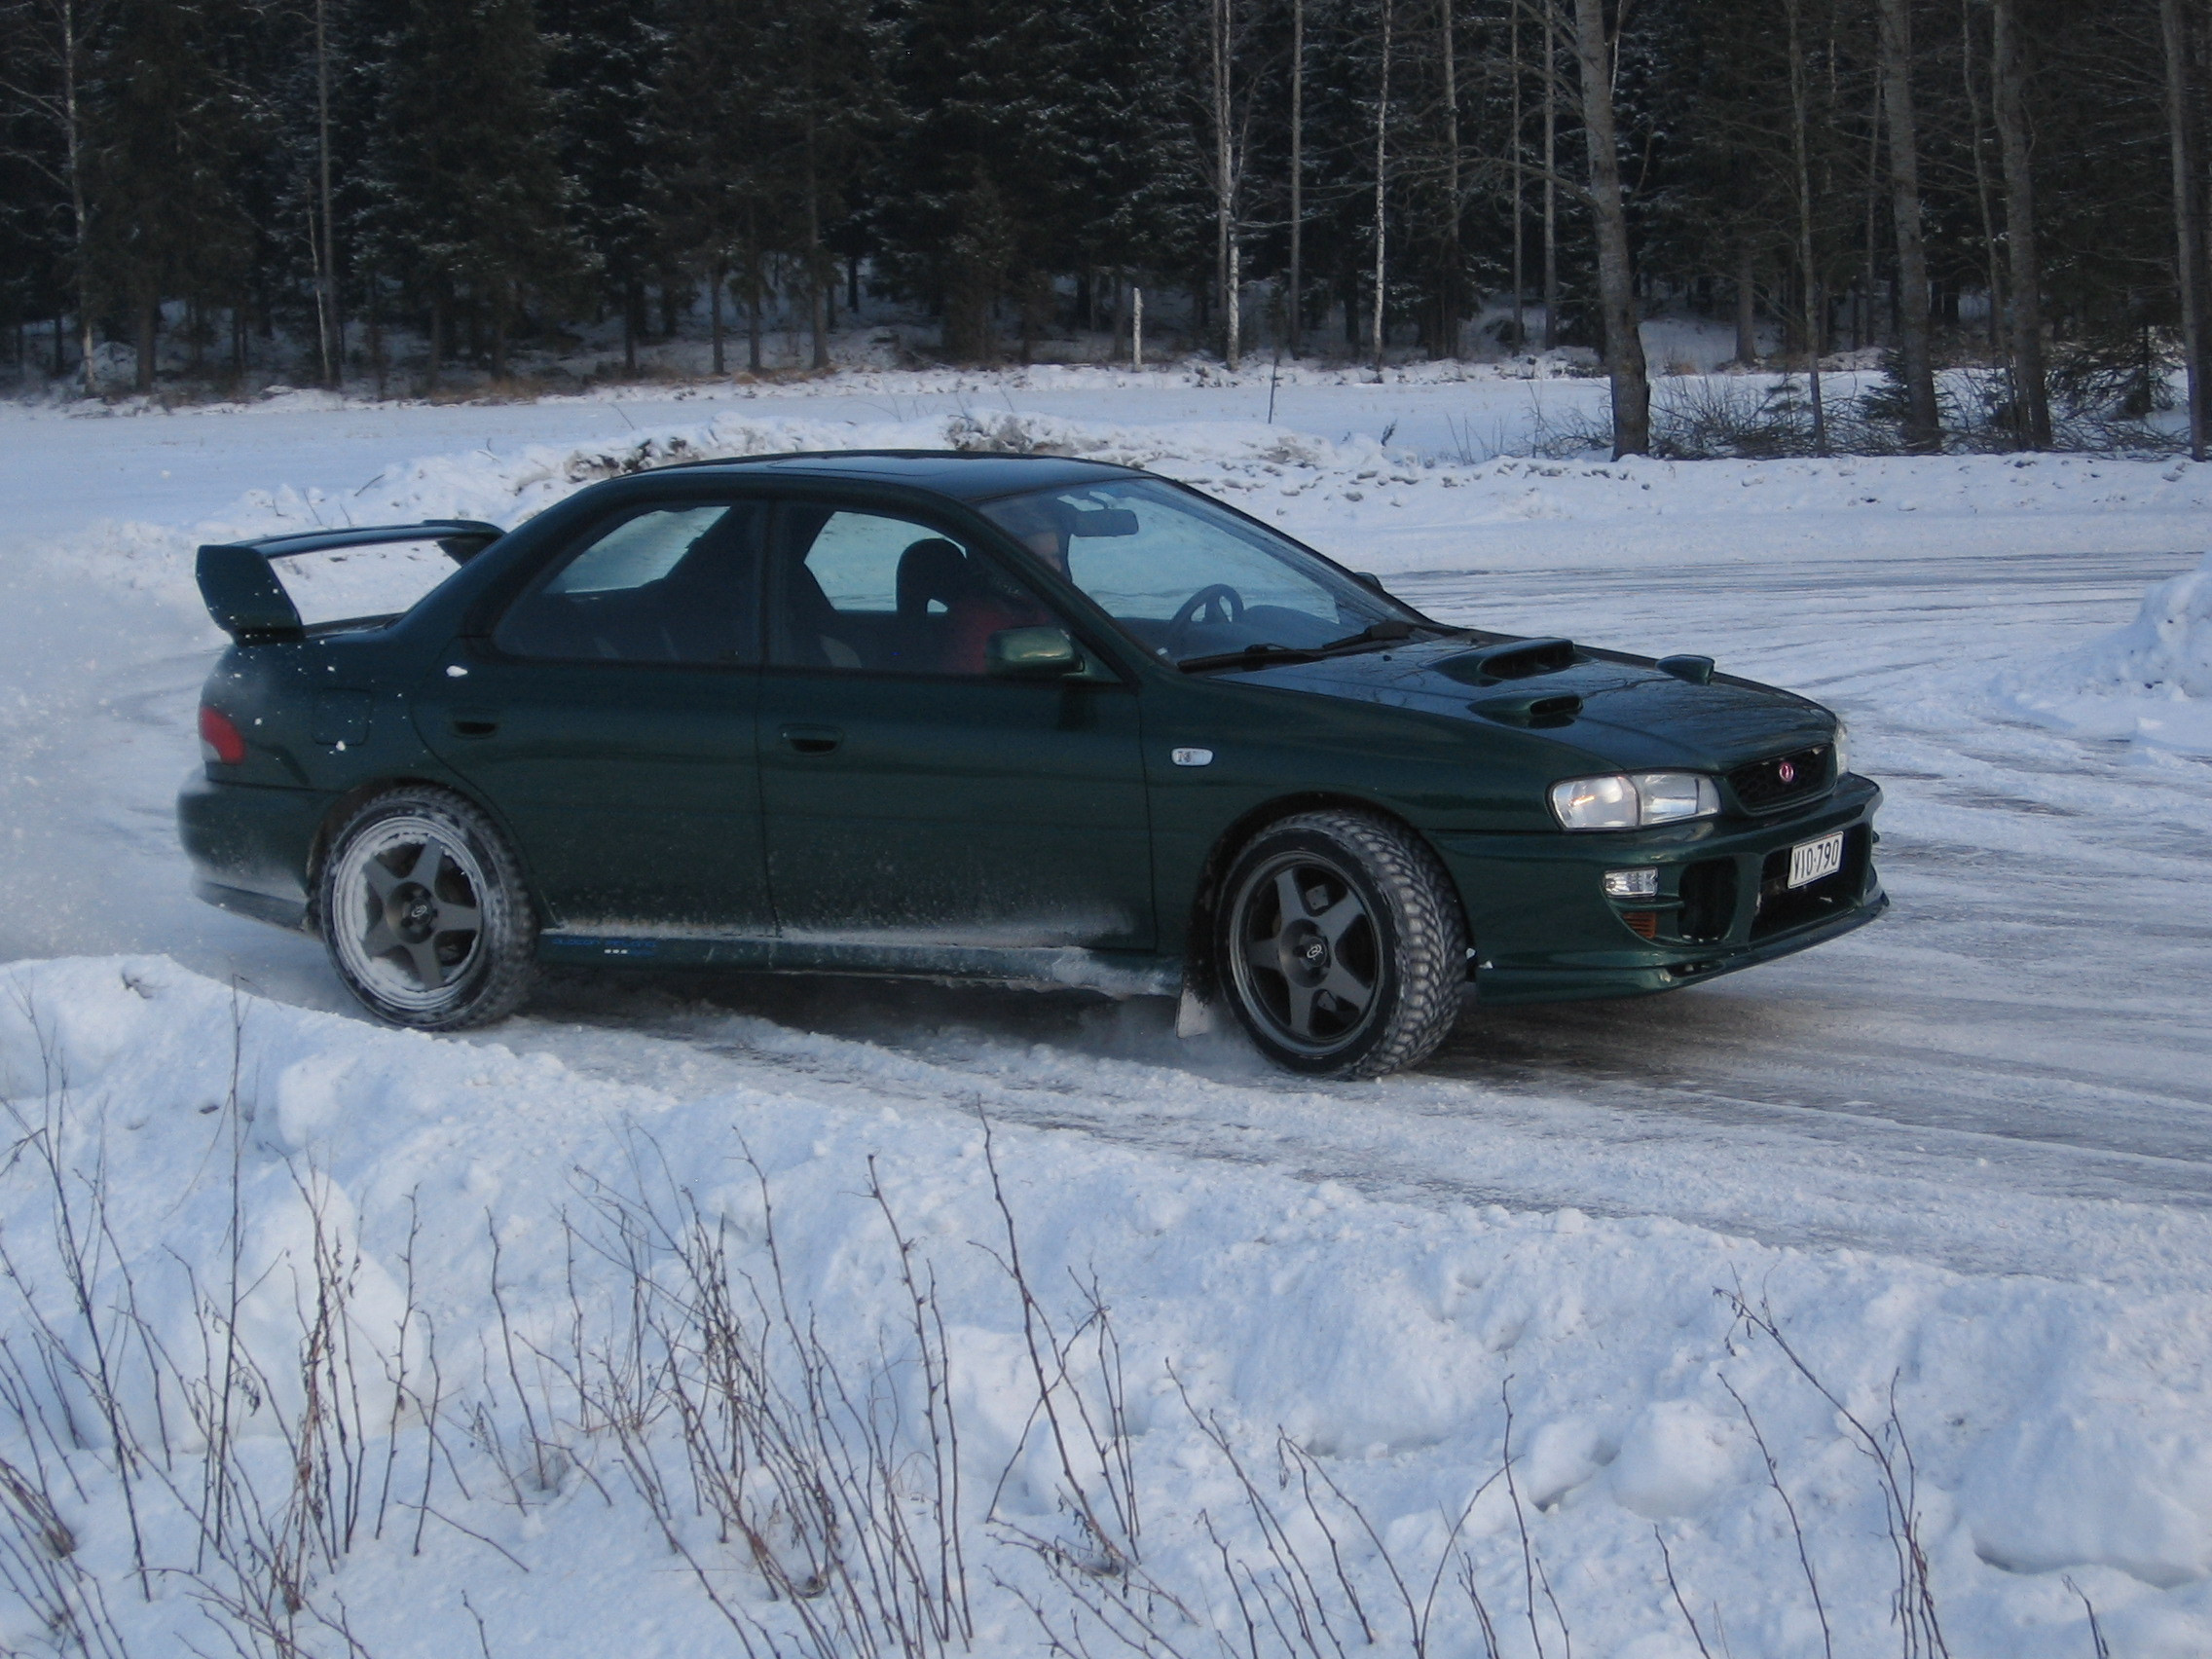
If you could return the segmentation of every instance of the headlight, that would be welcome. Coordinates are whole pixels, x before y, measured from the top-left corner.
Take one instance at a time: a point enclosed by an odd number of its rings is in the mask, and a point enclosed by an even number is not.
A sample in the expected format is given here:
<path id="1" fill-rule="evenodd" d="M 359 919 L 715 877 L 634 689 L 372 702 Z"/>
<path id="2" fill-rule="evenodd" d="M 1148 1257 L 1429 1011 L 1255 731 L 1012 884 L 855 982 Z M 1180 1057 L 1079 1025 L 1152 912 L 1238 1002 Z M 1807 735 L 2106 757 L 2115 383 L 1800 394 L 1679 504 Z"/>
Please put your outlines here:
<path id="1" fill-rule="evenodd" d="M 1564 828 L 1573 830 L 1633 829 L 1713 816 L 1719 811 L 1717 785 L 1708 776 L 1682 772 L 1650 772 L 1576 779 L 1554 785 L 1550 793 L 1552 808 Z"/>
<path id="2" fill-rule="evenodd" d="M 1839 780 L 1850 771 L 1850 734 L 1846 722 L 1839 717 L 1836 723 L 1832 740 L 1834 765 L 1833 770 L 1835 778 Z"/>

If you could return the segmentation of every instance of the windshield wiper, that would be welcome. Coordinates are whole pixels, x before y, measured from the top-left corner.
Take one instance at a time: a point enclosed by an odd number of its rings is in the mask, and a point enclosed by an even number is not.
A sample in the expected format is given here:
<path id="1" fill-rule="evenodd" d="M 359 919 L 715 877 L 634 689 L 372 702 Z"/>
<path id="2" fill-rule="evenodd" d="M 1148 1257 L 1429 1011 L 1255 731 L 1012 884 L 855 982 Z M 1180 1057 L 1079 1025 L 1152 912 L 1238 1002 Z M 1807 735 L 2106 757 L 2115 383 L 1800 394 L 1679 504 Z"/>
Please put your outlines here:
<path id="1" fill-rule="evenodd" d="M 1199 672 L 1211 669 L 1243 666 L 1264 666 L 1314 660 L 1406 641 L 1419 630 L 1445 635 L 1457 631 L 1433 624 L 1416 623 L 1400 619 L 1387 619 L 1374 623 L 1357 633 L 1313 646 L 1292 647 L 1269 643 L 1257 644 L 1232 651 L 1182 659 L 1175 665 L 1185 672 Z"/>

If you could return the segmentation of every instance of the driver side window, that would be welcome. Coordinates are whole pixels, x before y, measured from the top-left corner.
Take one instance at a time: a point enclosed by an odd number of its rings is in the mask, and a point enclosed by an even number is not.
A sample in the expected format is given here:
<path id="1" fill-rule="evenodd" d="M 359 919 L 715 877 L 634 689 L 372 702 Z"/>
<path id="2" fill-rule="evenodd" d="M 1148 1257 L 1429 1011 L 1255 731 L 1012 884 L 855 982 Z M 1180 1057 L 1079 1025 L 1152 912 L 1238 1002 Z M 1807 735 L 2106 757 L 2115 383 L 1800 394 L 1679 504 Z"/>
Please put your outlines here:
<path id="1" fill-rule="evenodd" d="M 960 540 L 923 522 L 903 516 L 807 503 L 789 503 L 784 512 L 772 558 L 770 660 L 774 665 L 837 671 L 973 677 L 986 674 L 988 639 L 1007 629 L 1057 624 L 1059 619 L 1012 576 Z"/>
<path id="2" fill-rule="evenodd" d="M 1365 626 L 1369 595 L 1348 595 L 1309 567 L 1267 545 L 1268 534 L 1200 498 L 1150 480 L 1131 480 L 1007 498 L 982 509 L 1041 557 L 1059 561 L 1072 581 L 1148 649 L 1179 660 L 1264 644 L 1295 648 L 1322 644 Z"/>

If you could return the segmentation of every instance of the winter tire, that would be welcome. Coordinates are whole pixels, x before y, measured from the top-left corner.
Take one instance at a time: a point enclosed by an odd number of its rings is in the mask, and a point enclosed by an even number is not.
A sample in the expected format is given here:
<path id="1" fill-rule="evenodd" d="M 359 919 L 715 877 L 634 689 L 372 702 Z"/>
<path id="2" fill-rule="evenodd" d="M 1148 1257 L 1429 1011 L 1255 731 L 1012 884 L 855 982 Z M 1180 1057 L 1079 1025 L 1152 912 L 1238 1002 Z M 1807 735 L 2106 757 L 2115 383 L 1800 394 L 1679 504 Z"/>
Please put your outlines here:
<path id="1" fill-rule="evenodd" d="M 1215 942 L 1223 991 L 1257 1047 L 1278 1064 L 1307 1075 L 1366 1079 L 1417 1064 L 1439 1047 L 1457 1017 L 1465 973 L 1465 923 L 1450 879 L 1432 852 L 1410 831 L 1383 818 L 1351 811 L 1321 811 L 1287 817 L 1263 830 L 1236 855 L 1224 883 Z"/>
<path id="2" fill-rule="evenodd" d="M 317 916 L 331 961 L 348 989 L 375 1014 L 392 1024 L 424 1030 L 451 1030 L 496 1022 L 519 1009 L 532 988 L 537 927 L 517 860 L 492 822 L 468 801 L 442 790 L 408 787 L 377 795 L 355 810 L 334 836 L 317 881 Z"/>

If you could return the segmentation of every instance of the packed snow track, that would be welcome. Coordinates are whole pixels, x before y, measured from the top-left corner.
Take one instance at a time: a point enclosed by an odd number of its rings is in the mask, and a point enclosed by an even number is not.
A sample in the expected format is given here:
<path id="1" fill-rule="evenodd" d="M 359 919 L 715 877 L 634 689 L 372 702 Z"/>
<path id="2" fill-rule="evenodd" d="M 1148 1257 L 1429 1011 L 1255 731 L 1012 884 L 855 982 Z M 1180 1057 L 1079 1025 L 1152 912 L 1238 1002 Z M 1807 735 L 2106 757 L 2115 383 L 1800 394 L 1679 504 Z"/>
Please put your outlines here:
<path id="1" fill-rule="evenodd" d="M 1176 1043 L 1163 1005 L 1096 1006 L 1075 997 L 720 980 L 577 984 L 486 1041 L 553 1051 L 643 1081 L 779 1061 L 754 1042 L 757 1014 L 844 1041 L 806 1048 L 803 1064 L 853 1071 L 888 1096 L 960 1102 L 983 1088 L 1010 1114 L 1194 1156 L 1262 1161 L 1391 1194 L 1681 1217 L 1768 1238 L 1860 1243 L 1980 1269 L 2197 1279 L 2189 1254 L 2111 1241 L 2097 1208 L 2159 1204 L 2148 1232 L 2212 1227 L 2212 1081 L 2197 1057 L 2212 1049 L 2212 762 L 2179 750 L 2069 735 L 2030 720 L 1993 683 L 2125 622 L 2148 585 L 2190 569 L 2205 526 L 2204 499 L 2144 463 L 2045 461 L 2041 473 L 1974 461 L 1618 467 L 1501 461 L 1471 469 L 1392 462 L 1389 452 L 1257 428 L 1161 426 L 1089 436 L 1093 448 L 1143 457 L 1278 519 L 1441 617 L 1635 649 L 1707 651 L 1732 670 L 1823 697 L 1853 721 L 1857 765 L 1888 790 L 1879 861 L 1897 908 L 1876 927 L 1802 957 L 1652 1001 L 1476 1014 L 1420 1076 L 1338 1091 L 1306 1089 L 1257 1068 L 1234 1042 Z M 210 913 L 185 898 L 166 807 L 208 642 L 162 532 L 124 528 L 62 543 L 93 577 L 52 591 L 23 657 L 50 665 L 1 717 L 18 778 L 0 827 L 45 884 L 40 902 L 0 914 L 0 953 L 155 951 L 312 1006 L 341 1006 L 315 946 Z M 387 467 L 405 509 L 509 516 L 573 487 L 575 451 L 492 451 Z M 450 427 L 453 410 L 299 415 L 306 464 L 350 480 L 411 421 Z M 727 416 L 708 435 L 723 447 L 928 440 L 946 425 L 730 427 Z M 132 427 L 202 460 L 224 416 L 94 424 L 107 452 Z M 338 515 L 312 478 L 232 509 L 259 522 Z M 240 485 L 270 464 L 271 416 L 235 416 L 254 440 L 237 462 Z M 1352 419 L 1384 389 L 1353 387 L 1313 424 Z M 850 399 L 793 402 L 793 415 L 853 414 Z M 18 577 L 42 589 L 57 579 L 53 558 Z M 2094 535 L 2109 546 L 2069 552 L 2048 538 Z M 54 509 L 29 476 L 13 490 Z M 340 491 L 353 513 L 383 505 Z"/>

